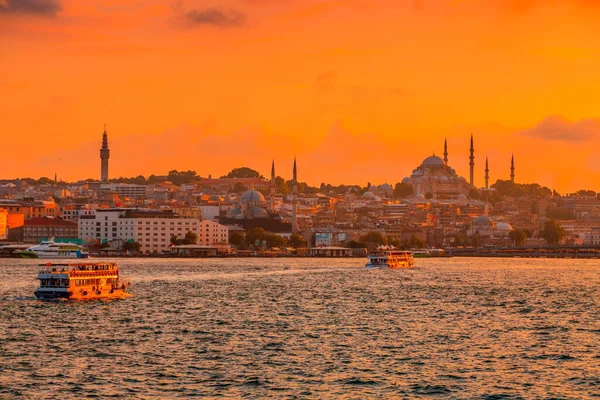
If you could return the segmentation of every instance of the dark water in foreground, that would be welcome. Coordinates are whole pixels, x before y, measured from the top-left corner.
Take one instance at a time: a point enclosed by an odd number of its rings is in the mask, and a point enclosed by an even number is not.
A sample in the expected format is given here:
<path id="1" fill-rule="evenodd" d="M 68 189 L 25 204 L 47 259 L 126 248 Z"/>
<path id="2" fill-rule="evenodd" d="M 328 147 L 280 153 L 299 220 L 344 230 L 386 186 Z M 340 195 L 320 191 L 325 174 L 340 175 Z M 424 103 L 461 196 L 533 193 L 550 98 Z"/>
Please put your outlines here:
<path id="1" fill-rule="evenodd" d="M 600 398 L 600 261 L 596 260 L 454 259 L 417 260 L 418 270 L 364 270 L 363 260 L 281 259 L 120 260 L 122 273 L 131 279 L 133 298 L 108 302 L 42 302 L 34 299 L 36 261 L 0 259 L 0 398 L 181 398 L 191 396 L 242 398 L 460 398 L 501 399 L 524 398 Z"/>

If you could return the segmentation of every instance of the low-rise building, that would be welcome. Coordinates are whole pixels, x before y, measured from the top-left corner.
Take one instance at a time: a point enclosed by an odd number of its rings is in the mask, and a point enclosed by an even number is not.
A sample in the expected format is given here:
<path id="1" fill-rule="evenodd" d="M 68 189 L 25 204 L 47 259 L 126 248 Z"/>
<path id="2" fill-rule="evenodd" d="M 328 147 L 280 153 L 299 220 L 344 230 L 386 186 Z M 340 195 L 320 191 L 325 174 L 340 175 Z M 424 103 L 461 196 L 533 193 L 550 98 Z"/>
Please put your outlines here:
<path id="1" fill-rule="evenodd" d="M 183 218 L 170 211 L 127 209 L 98 209 L 93 215 L 80 217 L 79 224 L 79 237 L 89 244 L 100 243 L 117 240 L 138 242 L 141 246 L 141 251 L 145 253 L 156 253 L 170 250 L 171 237 L 184 238 L 187 232 L 192 232 L 199 237 L 200 229 L 200 220 L 196 218 Z"/>
<path id="2" fill-rule="evenodd" d="M 43 239 L 48 239 L 52 238 L 59 239 L 70 239 L 77 238 L 78 234 L 78 227 L 76 223 L 58 218 L 37 217 L 25 220 L 23 230 L 23 241 L 26 243 L 38 243 Z"/>

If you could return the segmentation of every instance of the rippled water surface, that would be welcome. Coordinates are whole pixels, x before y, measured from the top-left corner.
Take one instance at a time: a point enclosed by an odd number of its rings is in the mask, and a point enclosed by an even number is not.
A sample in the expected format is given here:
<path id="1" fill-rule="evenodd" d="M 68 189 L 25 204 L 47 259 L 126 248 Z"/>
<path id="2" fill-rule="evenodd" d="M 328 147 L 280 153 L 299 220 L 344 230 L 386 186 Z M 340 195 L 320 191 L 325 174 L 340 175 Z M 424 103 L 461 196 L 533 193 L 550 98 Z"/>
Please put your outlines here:
<path id="1" fill-rule="evenodd" d="M 37 265 L 36 261 L 0 259 L 0 398 L 180 398 L 194 396 L 237 398 L 470 398 L 490 399 L 529 398 L 565 398 L 580 399 L 600 397 L 600 260 L 490 259 L 417 259 L 418 270 L 364 270 L 362 259 L 201 259 L 187 260 L 135 259 L 119 260 L 122 274 L 131 279 L 133 297 L 117 301 L 47 302 L 35 300 Z"/>

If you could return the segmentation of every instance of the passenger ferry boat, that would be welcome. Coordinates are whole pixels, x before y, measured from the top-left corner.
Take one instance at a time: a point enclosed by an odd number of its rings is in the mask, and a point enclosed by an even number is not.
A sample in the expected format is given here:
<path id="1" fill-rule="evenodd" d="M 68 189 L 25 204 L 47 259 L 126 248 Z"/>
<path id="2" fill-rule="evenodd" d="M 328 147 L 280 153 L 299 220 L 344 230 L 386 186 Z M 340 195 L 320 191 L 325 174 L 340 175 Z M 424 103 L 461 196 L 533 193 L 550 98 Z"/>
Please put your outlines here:
<path id="1" fill-rule="evenodd" d="M 89 253 L 85 247 L 76 244 L 68 243 L 56 243 L 52 240 L 43 241 L 39 244 L 20 251 L 13 251 L 13 256 L 21 258 L 60 259 L 84 259 L 89 257 Z"/>
<path id="2" fill-rule="evenodd" d="M 40 286 L 35 292 L 35 296 L 40 299 L 69 299 L 76 300 L 122 298 L 129 295 L 126 291 L 130 285 L 129 281 L 120 278 L 118 266 L 114 263 L 81 263 L 65 264 L 49 263 L 40 265 L 41 269 L 38 275 Z"/>
<path id="3" fill-rule="evenodd" d="M 391 246 L 380 246 L 375 250 L 367 255 L 368 259 L 366 267 L 371 269 L 376 268 L 414 268 L 414 259 L 412 254 L 410 251 L 398 250 Z"/>

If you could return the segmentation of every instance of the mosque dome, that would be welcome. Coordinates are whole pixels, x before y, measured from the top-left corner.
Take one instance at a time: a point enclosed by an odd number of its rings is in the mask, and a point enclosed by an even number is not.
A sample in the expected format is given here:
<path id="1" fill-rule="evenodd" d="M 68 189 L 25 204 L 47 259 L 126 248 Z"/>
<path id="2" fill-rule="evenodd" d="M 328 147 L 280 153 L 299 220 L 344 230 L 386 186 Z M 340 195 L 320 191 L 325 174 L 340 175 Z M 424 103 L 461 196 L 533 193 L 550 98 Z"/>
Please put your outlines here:
<path id="1" fill-rule="evenodd" d="M 448 177 L 447 177 L 443 175 L 442 176 L 438 176 L 440 177 L 438 178 L 439 182 L 443 182 L 444 183 L 448 182 Z"/>
<path id="2" fill-rule="evenodd" d="M 370 185 L 369 191 L 376 191 L 378 190 L 377 186 L 373 185 L 371 187 Z"/>
<path id="3" fill-rule="evenodd" d="M 480 216 L 475 219 L 475 220 L 473 224 L 476 226 L 481 227 L 493 227 L 496 225 L 495 224 L 491 218 L 487 216 Z"/>
<path id="4" fill-rule="evenodd" d="M 381 201 L 382 200 L 381 197 L 377 196 L 375 196 L 374 199 L 376 201 Z"/>
<path id="5" fill-rule="evenodd" d="M 423 161 L 421 165 L 424 166 L 444 166 L 447 164 L 439 157 L 434 155 L 428 157 Z"/>
<path id="6" fill-rule="evenodd" d="M 496 229 L 500 231 L 507 232 L 513 231 L 514 230 L 512 226 L 508 223 L 504 222 L 500 222 L 496 225 Z"/>
<path id="7" fill-rule="evenodd" d="M 415 196 L 415 199 L 420 201 L 424 201 L 426 200 L 425 196 L 421 193 L 420 193 Z"/>
<path id="8" fill-rule="evenodd" d="M 258 204 L 258 205 L 266 203 L 265 197 L 259 191 L 253 190 L 248 190 L 241 196 L 240 201 L 243 204 Z"/>
<path id="9" fill-rule="evenodd" d="M 406 178 L 402 179 L 402 183 L 409 184 L 410 184 L 411 181 L 409 177 L 404 177 Z"/>
<path id="10" fill-rule="evenodd" d="M 248 210 L 248 214 L 253 218 L 268 218 L 268 212 L 263 208 L 257 207 L 253 207 Z"/>
<path id="11" fill-rule="evenodd" d="M 232 207 L 234 208 L 230 209 L 226 216 L 228 218 L 234 218 L 240 216 L 241 216 L 242 213 L 240 208 L 238 207 Z"/>
<path id="12" fill-rule="evenodd" d="M 368 191 L 366 192 L 362 195 L 363 198 L 368 199 L 375 199 L 376 196 L 372 192 Z"/>
<path id="13" fill-rule="evenodd" d="M 465 204 L 467 203 L 467 199 L 466 195 L 462 194 L 459 194 L 457 197 L 457 201 L 461 204 Z"/>
<path id="14" fill-rule="evenodd" d="M 381 190 L 391 190 L 394 188 L 389 184 L 386 183 L 379 186 L 380 191 Z"/>

